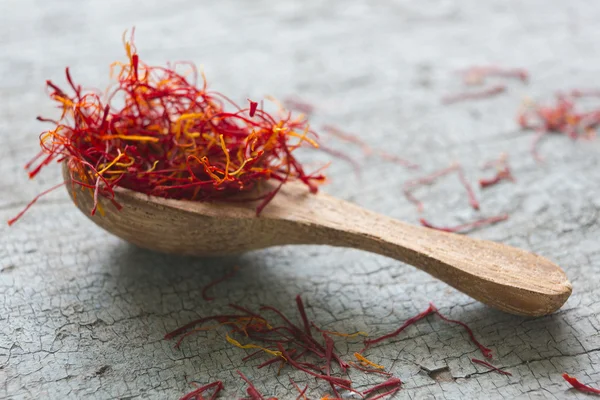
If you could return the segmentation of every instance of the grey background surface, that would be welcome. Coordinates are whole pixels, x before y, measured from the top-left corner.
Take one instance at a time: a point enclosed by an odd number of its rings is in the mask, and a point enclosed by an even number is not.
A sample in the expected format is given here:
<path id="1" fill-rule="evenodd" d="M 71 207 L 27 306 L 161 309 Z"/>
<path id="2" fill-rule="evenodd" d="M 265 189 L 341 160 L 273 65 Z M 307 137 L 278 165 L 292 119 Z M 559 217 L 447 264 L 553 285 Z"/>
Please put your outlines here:
<path id="1" fill-rule="evenodd" d="M 330 122 L 367 138 L 371 143 L 421 164 L 427 172 L 460 160 L 473 181 L 480 177 L 480 163 L 508 151 L 517 180 L 479 193 L 483 216 L 510 212 L 509 221 L 471 234 L 532 250 L 552 259 L 565 268 L 575 288 L 572 297 L 557 314 L 532 321 L 491 310 L 411 267 L 392 260 L 352 250 L 314 247 L 277 248 L 229 258 L 197 259 L 158 255 L 129 245 L 99 230 L 74 208 L 63 189 L 44 198 L 12 229 L 0 223 L 0 398 L 131 398 L 177 398 L 191 389 L 189 382 L 222 379 L 227 387 L 227 398 L 241 395 L 244 386 L 234 372 L 242 369 L 266 394 L 293 399 L 286 368 L 279 377 L 274 369 L 261 372 L 241 362 L 244 352 L 225 343 L 222 336 L 212 333 L 191 337 L 178 351 L 161 338 L 166 332 L 199 316 L 224 311 L 229 301 L 246 305 L 273 304 L 295 317 L 293 296 L 303 294 L 310 318 L 329 329 L 341 331 L 367 330 L 374 335 L 389 331 L 433 302 L 448 316 L 470 323 L 480 340 L 494 349 L 500 366 L 508 367 L 513 377 L 500 376 L 473 365 L 469 358 L 480 356 L 462 329 L 431 318 L 412 327 L 401 337 L 371 351 L 370 359 L 381 363 L 406 383 L 398 398 L 424 399 L 507 398 L 588 398 L 568 388 L 559 375 L 566 370 L 586 382 L 600 384 L 600 303 L 599 142 L 573 142 L 559 135 L 547 138 L 540 149 L 547 162 L 538 166 L 528 153 L 532 134 L 518 131 L 514 117 L 524 95 L 548 100 L 556 89 L 599 87 L 600 9 L 598 2 L 576 1 L 357 1 L 156 1 L 2 0 L 0 10 L 0 221 L 12 217 L 36 194 L 60 181 L 58 166 L 49 167 L 37 181 L 28 182 L 22 166 L 37 150 L 37 136 L 45 127 L 33 118 L 55 112 L 43 89 L 45 78 L 63 82 L 64 66 L 70 66 L 76 80 L 99 88 L 108 82 L 108 63 L 124 58 L 120 38 L 124 30 L 135 24 L 140 57 L 151 63 L 185 59 L 204 65 L 212 87 L 241 101 L 248 97 L 300 95 L 318 108 L 312 119 L 315 128 Z M 391 216 L 416 223 L 415 209 L 402 197 L 401 183 L 419 173 L 372 158 L 363 164 L 362 178 L 357 180 L 348 164 L 336 159 L 328 172 L 332 182 L 322 190 Z M 511 81 L 506 95 L 482 101 L 442 107 L 439 97 L 462 89 L 456 68 L 487 63 L 527 67 L 533 78 L 528 86 Z M 450 224 L 475 218 L 456 179 L 449 178 L 433 188 L 419 192 L 433 221 Z M 201 288 L 236 265 L 242 266 L 237 276 L 216 288 L 217 300 L 209 304 L 200 297 Z M 361 159 L 358 148 L 326 137 L 325 142 Z M 339 353 L 351 355 L 361 344 L 338 341 Z M 327 154 L 306 153 L 308 163 L 329 161 Z M 424 371 L 448 367 L 443 379 L 434 380 Z M 313 379 L 292 372 L 295 381 L 316 387 Z M 355 374 L 358 389 L 374 380 Z M 327 390 L 313 390 L 312 398 Z"/>

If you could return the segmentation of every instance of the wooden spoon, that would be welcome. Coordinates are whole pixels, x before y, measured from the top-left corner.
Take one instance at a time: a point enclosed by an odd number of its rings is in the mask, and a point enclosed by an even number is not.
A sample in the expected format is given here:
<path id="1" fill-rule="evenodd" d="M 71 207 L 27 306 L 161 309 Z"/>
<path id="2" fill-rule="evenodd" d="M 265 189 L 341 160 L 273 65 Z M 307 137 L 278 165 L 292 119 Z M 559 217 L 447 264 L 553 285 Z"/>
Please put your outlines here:
<path id="1" fill-rule="evenodd" d="M 124 207 L 120 212 L 106 199 L 99 197 L 105 216 L 90 216 L 93 200 L 92 194 L 76 185 L 71 189 L 69 172 L 64 165 L 63 173 L 70 195 L 80 210 L 98 225 L 114 235 L 144 248 L 169 253 L 207 256 L 232 254 L 279 245 L 300 244 L 316 244 L 356 248 L 384 255 L 415 266 L 466 294 L 488 305 L 508 313 L 527 316 L 540 316 L 549 314 L 560 308 L 571 294 L 572 287 L 563 270 L 546 258 L 506 245 L 412 225 L 369 211 L 323 193 L 309 194 L 303 184 L 287 183 L 257 218 L 256 203 L 240 202 L 236 203 L 196 202 L 158 198 L 121 188 L 115 189 L 115 200 Z"/>

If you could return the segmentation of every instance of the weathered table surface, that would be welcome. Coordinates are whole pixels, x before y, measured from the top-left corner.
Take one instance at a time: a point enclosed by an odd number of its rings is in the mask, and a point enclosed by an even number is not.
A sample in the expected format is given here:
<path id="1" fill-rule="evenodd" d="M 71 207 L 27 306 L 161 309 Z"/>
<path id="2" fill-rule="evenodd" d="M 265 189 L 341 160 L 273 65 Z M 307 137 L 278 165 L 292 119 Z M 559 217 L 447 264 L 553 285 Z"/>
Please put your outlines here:
<path id="1" fill-rule="evenodd" d="M 0 220 L 14 216 L 34 195 L 60 181 L 58 166 L 49 167 L 39 180 L 28 182 L 22 166 L 37 150 L 37 136 L 45 127 L 33 118 L 55 112 L 43 89 L 45 78 L 63 82 L 64 66 L 71 66 L 74 78 L 94 87 L 107 83 L 109 62 L 124 58 L 120 34 L 135 24 L 140 56 L 153 63 L 185 59 L 204 65 L 212 87 L 243 101 L 269 94 L 281 98 L 295 93 L 316 106 L 312 125 L 334 124 L 359 134 L 373 144 L 419 163 L 426 172 L 460 160 L 473 181 L 481 176 L 480 163 L 507 151 L 518 181 L 480 192 L 483 216 L 510 212 L 510 221 L 471 233 L 538 252 L 564 266 L 575 288 L 572 297 L 557 314 L 533 320 L 508 315 L 487 308 L 408 265 L 354 250 L 313 247 L 276 248 L 223 259 L 195 259 L 160 255 L 133 247 L 95 228 L 72 204 L 62 189 L 42 199 L 12 229 L 0 224 L 0 398 L 177 398 L 189 390 L 191 381 L 224 380 L 229 398 L 243 393 L 244 385 L 234 373 L 240 368 L 267 394 L 287 398 L 295 397 L 288 381 L 289 370 L 260 370 L 240 361 L 244 354 L 213 333 L 191 337 L 179 351 L 161 337 L 168 331 L 201 315 L 225 310 L 230 301 L 253 308 L 270 303 L 295 316 L 294 295 L 301 293 L 310 318 L 327 328 L 340 331 L 366 330 L 374 334 L 390 331 L 432 302 L 453 318 L 470 323 L 479 339 L 497 352 L 497 365 L 509 368 L 512 378 L 491 373 L 469 362 L 480 355 L 461 328 L 430 318 L 407 330 L 402 337 L 374 349 L 369 356 L 406 382 L 399 398 L 586 398 L 568 387 L 559 375 L 566 370 L 586 382 L 600 385 L 600 305 L 599 142 L 573 142 L 562 136 L 547 137 L 540 149 L 547 162 L 538 166 L 528 152 L 532 134 L 517 130 L 514 116 L 524 96 L 550 99 L 556 89 L 597 87 L 600 46 L 600 8 L 596 2 L 528 1 L 396 1 L 217 1 L 213 2 L 104 0 L 90 1 L 3 0 L 0 10 Z M 416 223 L 415 209 L 402 197 L 401 183 L 420 174 L 373 158 L 364 161 L 360 180 L 343 160 L 335 160 L 328 172 L 332 182 L 323 189 L 376 211 Z M 511 81 L 507 94 L 491 99 L 442 107 L 439 97 L 462 89 L 456 68 L 487 63 L 526 67 L 533 76 L 529 85 Z M 477 216 L 469 209 L 462 189 L 453 178 L 419 194 L 428 205 L 428 217 L 441 223 L 456 223 Z M 208 303 L 199 296 L 202 287 L 236 265 L 242 266 L 237 276 L 216 288 L 217 301 Z M 327 143 L 361 159 L 360 148 L 325 137 Z M 361 344 L 340 342 L 337 350 L 350 356 Z M 324 162 L 330 157 L 313 151 L 304 160 Z M 291 373 L 297 382 L 316 383 L 303 374 Z M 374 380 L 355 375 L 358 389 Z M 426 373 L 448 367 L 446 374 Z"/>

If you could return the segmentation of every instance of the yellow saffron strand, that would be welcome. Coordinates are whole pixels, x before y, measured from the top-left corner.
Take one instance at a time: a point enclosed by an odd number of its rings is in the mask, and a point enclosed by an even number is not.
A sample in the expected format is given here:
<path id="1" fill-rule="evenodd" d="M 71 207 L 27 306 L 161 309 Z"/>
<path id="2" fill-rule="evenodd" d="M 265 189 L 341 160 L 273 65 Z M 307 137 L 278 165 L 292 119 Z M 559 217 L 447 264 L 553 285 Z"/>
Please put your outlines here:
<path id="1" fill-rule="evenodd" d="M 368 333 L 362 331 L 358 331 L 354 333 L 350 334 L 340 332 L 323 330 L 322 332 L 327 333 L 327 334 L 342 337 L 349 338 L 353 338 L 358 336 L 362 336 L 369 337 Z"/>
<path id="2" fill-rule="evenodd" d="M 226 335 L 226 340 L 231 344 L 242 349 L 258 349 L 277 357 L 281 357 L 282 359 L 287 361 L 280 351 L 274 351 L 257 345 L 251 344 L 242 345 L 241 343 L 236 340 L 232 338 L 227 334 Z"/>
<path id="3" fill-rule="evenodd" d="M 228 179 L 229 175 L 230 159 L 229 152 L 226 146 L 223 135 L 219 135 L 221 147 L 224 153 L 226 158 L 225 175 L 223 179 L 224 180 Z"/>
<path id="4" fill-rule="evenodd" d="M 129 140 L 138 141 L 145 142 L 143 141 L 152 142 L 158 142 L 159 140 L 158 138 L 146 136 L 136 135 L 126 135 L 119 134 L 115 135 L 108 135 L 102 136 L 102 139 L 114 139 L 118 138 L 124 140 Z"/>
<path id="5" fill-rule="evenodd" d="M 385 369 L 385 367 L 381 365 L 374 363 L 363 356 L 360 353 L 356 352 L 357 353 L 354 353 L 355 358 L 360 362 L 366 365 L 368 365 L 376 369 L 381 369 L 381 370 Z"/>
<path id="6" fill-rule="evenodd" d="M 112 161 L 102 169 L 101 170 L 97 172 L 97 176 L 101 175 L 109 169 L 118 162 L 119 159 L 125 155 L 124 153 L 120 153 L 119 151 L 119 155 Z"/>

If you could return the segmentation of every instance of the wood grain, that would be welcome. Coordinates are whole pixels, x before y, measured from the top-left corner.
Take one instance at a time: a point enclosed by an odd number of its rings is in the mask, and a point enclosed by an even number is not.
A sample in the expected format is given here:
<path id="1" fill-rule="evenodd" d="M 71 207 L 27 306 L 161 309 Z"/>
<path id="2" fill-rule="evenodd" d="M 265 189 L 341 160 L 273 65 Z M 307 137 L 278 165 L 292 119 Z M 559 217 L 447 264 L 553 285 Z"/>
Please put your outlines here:
<path id="1" fill-rule="evenodd" d="M 101 227 L 127 241 L 148 249 L 169 253 L 205 256 L 234 254 L 278 245 L 311 244 L 351 247 L 387 256 L 415 266 L 474 298 L 493 307 L 512 314 L 528 316 L 543 316 L 558 310 L 570 296 L 572 288 L 563 270 L 552 262 L 540 256 L 512 247 L 493 242 L 412 225 L 366 210 L 347 202 L 322 193 L 311 195 L 300 183 L 287 183 L 259 217 L 255 216 L 256 204 L 251 202 L 210 203 L 163 199 L 120 188 L 116 189 L 116 201 L 124 207 L 120 211 L 106 199 L 99 197 L 105 216 L 96 215 L 90 218 Z M 92 191 L 71 187 L 68 169 L 63 163 L 63 175 L 73 199 L 82 212 L 89 216 L 93 201 Z"/>

